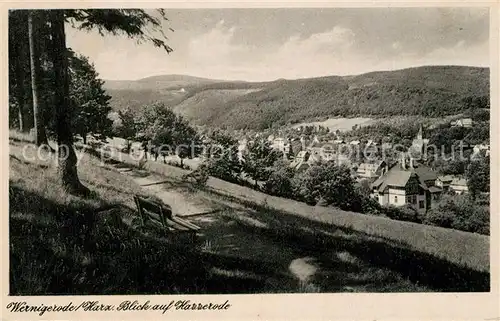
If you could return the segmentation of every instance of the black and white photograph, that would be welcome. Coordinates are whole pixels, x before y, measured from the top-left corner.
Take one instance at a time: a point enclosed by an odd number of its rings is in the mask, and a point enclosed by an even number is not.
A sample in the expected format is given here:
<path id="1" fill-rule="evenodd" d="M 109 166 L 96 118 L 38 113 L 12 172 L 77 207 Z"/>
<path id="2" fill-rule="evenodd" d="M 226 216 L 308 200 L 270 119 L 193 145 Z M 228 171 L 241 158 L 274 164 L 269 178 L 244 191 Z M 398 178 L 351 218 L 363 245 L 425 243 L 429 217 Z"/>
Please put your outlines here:
<path id="1" fill-rule="evenodd" d="M 495 153 L 490 142 L 490 70 L 492 63 L 489 7 L 327 7 L 169 8 L 158 3 L 158 8 L 77 8 L 51 9 L 9 8 L 8 13 L 8 73 L 8 191 L 8 262 L 8 296 L 56 296 L 276 294 L 491 292 L 490 234 L 492 227 L 490 155 Z M 230 302 L 219 298 L 206 309 L 225 310 Z M 179 309 L 195 309 L 188 300 Z M 8 312 L 22 309 L 10 303 Z"/>

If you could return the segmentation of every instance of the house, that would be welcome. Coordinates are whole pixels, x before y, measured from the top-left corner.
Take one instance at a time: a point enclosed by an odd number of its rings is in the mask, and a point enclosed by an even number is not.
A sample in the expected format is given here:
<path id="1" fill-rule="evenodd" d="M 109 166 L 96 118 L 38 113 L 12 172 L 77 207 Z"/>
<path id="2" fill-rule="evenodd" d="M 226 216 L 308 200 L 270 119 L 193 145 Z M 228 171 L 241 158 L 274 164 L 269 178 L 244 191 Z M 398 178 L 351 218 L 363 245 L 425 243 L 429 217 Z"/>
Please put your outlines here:
<path id="1" fill-rule="evenodd" d="M 346 142 L 342 139 L 337 139 L 333 141 L 335 144 L 339 144 L 340 145 L 345 143 Z"/>
<path id="2" fill-rule="evenodd" d="M 473 158 L 479 156 L 482 151 L 485 151 L 485 155 L 488 156 L 490 155 L 490 145 L 488 144 L 478 144 L 473 147 L 473 153 L 471 157 Z"/>
<path id="3" fill-rule="evenodd" d="M 468 128 L 472 127 L 473 122 L 471 118 L 464 118 L 462 119 L 461 119 L 454 121 L 451 122 L 451 126 L 454 127 L 464 127 Z"/>
<path id="4" fill-rule="evenodd" d="M 271 148 L 276 149 L 280 151 L 285 153 L 289 153 L 290 149 L 290 145 L 288 139 L 280 137 L 278 137 L 273 139 L 271 144 Z"/>
<path id="5" fill-rule="evenodd" d="M 403 206 L 407 204 L 412 204 L 419 212 L 424 212 L 431 208 L 433 202 L 438 198 L 443 190 L 434 184 L 437 179 L 437 175 L 430 169 L 420 164 L 416 164 L 412 158 L 408 160 L 404 154 L 398 163 L 397 163 L 379 178 L 371 184 L 372 190 L 372 197 L 377 199 L 380 205 L 384 205 Z"/>
<path id="6" fill-rule="evenodd" d="M 350 141 L 349 144 L 352 145 L 356 145 L 356 146 L 360 144 L 360 141 L 358 140 L 353 140 L 355 141 Z"/>
<path id="7" fill-rule="evenodd" d="M 454 192 L 457 194 L 463 194 L 468 193 L 468 191 L 467 180 L 463 178 L 454 178 L 450 184 L 449 186 L 449 190 Z"/>
<path id="8" fill-rule="evenodd" d="M 446 175 L 442 176 L 439 176 L 436 181 L 435 185 L 438 187 L 442 188 L 444 191 L 448 190 L 449 187 L 454 178 L 454 176 L 450 175 Z"/>
<path id="9" fill-rule="evenodd" d="M 359 165 L 356 172 L 358 177 L 363 178 L 369 179 L 373 178 L 377 178 L 384 174 L 388 169 L 387 167 L 387 163 L 384 161 L 377 161 L 379 162 L 371 163 L 363 163 Z"/>

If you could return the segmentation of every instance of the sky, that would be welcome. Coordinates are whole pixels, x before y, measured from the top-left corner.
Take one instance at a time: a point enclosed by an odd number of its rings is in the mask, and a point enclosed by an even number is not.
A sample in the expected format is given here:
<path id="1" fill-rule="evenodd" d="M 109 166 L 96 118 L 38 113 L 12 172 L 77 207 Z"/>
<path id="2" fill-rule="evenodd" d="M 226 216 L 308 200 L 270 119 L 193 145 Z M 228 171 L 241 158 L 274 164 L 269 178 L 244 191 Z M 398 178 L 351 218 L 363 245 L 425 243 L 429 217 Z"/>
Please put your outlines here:
<path id="1" fill-rule="evenodd" d="M 179 74 L 218 79 L 256 81 L 273 80 L 281 78 L 291 79 L 332 75 L 352 75 L 378 70 L 391 70 L 424 65 L 461 65 L 489 67 L 489 8 L 338 8 L 224 9 L 166 9 L 167 20 L 163 27 L 173 51 L 170 55 L 148 43 L 137 44 L 135 40 L 120 36 L 107 35 L 103 38 L 96 32 L 79 31 L 67 25 L 67 45 L 76 51 L 89 57 L 103 79 L 116 80 L 133 80 L 155 75 L 170 74 Z"/>

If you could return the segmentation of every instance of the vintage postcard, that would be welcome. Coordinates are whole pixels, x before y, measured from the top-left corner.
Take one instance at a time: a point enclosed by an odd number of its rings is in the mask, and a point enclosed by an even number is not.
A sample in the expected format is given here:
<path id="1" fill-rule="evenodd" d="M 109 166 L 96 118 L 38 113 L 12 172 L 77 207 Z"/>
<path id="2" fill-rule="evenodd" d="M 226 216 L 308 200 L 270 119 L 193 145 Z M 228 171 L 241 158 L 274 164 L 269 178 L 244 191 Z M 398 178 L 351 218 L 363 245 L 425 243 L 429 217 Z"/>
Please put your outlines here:
<path id="1" fill-rule="evenodd" d="M 498 2 L 345 3 L 167 2 L 62 2 L 6 3 L 2 5 L 3 144 L 5 150 L 2 231 L 2 320 L 68 319 L 303 320 L 500 320 L 498 192 L 498 119 Z"/>

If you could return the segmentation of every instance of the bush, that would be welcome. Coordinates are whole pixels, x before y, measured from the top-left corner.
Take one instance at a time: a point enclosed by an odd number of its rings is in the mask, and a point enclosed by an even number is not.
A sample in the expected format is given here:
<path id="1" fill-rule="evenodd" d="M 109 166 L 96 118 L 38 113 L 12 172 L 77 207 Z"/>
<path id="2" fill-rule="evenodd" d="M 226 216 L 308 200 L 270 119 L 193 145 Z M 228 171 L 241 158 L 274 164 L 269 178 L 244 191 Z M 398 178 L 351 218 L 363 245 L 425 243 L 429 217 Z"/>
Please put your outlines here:
<path id="1" fill-rule="evenodd" d="M 436 207 L 427 212 L 424 223 L 437 226 L 489 235 L 490 214 L 488 207 L 480 205 L 472 201 L 468 195 L 461 195 L 459 196 L 446 196 L 438 203 Z"/>
<path id="2" fill-rule="evenodd" d="M 295 195 L 293 182 L 294 172 L 291 168 L 278 165 L 273 167 L 268 178 L 265 182 L 263 186 L 263 191 L 268 194 L 276 196 L 284 197 L 293 199 Z"/>
<path id="3" fill-rule="evenodd" d="M 327 205 L 332 205 L 345 210 L 359 211 L 360 202 L 354 186 L 354 182 L 351 176 L 350 169 L 346 166 L 338 166 L 331 162 L 325 162 L 318 165 L 312 166 L 306 170 L 303 174 L 299 175 L 294 179 L 297 191 L 300 199 L 311 205 L 317 204 L 320 200 Z"/>
<path id="4" fill-rule="evenodd" d="M 182 179 L 186 181 L 193 181 L 196 185 L 201 186 L 205 186 L 208 180 L 209 176 L 207 169 L 205 166 L 202 165 L 194 171 L 190 173 L 183 176 Z"/>
<path id="5" fill-rule="evenodd" d="M 409 204 L 400 207 L 392 206 L 384 206 L 382 212 L 388 217 L 395 220 L 406 221 L 418 223 L 422 223 L 422 219 L 417 209 L 413 206 Z"/>

